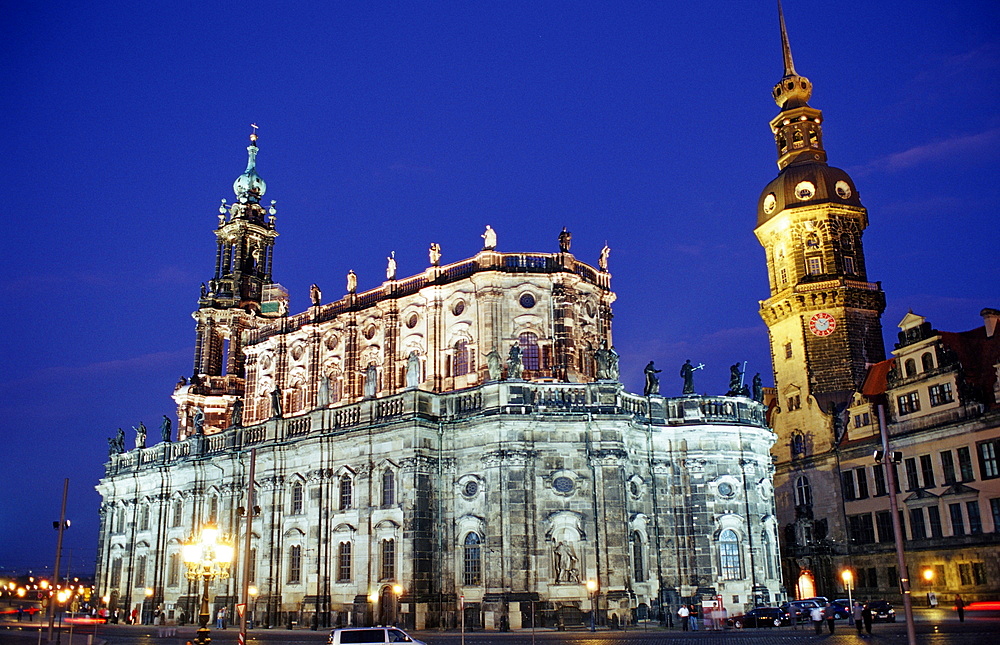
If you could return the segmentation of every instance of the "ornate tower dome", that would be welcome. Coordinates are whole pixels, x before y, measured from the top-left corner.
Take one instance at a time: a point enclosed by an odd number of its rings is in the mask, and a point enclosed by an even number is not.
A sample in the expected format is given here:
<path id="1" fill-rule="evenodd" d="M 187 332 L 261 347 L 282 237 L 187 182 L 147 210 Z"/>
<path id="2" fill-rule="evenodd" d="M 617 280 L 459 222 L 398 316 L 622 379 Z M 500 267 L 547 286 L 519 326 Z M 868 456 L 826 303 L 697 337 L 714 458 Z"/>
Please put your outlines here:
<path id="1" fill-rule="evenodd" d="M 233 189 L 237 198 L 240 203 L 257 203 L 266 191 L 266 184 L 256 170 L 256 156 L 259 150 L 256 144 L 257 138 L 256 131 L 250 135 L 251 144 L 247 147 L 248 155 L 248 164 L 246 169 L 234 182 Z"/>

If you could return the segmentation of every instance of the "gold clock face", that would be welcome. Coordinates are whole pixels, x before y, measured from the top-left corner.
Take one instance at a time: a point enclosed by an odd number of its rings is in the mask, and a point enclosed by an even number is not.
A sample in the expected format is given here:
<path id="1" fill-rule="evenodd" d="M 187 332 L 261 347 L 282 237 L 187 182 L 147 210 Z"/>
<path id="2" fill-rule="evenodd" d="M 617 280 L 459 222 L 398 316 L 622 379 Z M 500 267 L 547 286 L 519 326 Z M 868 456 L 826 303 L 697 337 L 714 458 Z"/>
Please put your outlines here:
<path id="1" fill-rule="evenodd" d="M 771 214 L 775 210 L 776 204 L 776 199 L 774 193 L 770 193 L 763 199 L 763 209 L 766 214 Z"/>
<path id="2" fill-rule="evenodd" d="M 827 312 L 818 312 L 809 319 L 809 328 L 812 333 L 817 336 L 822 337 L 828 336 L 833 333 L 836 328 L 836 318 Z"/>

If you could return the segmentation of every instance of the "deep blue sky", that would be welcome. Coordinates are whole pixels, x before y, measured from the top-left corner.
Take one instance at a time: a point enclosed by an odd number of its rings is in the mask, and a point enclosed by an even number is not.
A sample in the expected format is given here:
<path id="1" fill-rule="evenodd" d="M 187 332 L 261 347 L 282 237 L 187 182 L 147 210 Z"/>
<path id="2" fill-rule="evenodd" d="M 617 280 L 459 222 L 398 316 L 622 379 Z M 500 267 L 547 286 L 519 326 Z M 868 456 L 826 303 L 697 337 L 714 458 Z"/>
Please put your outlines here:
<path id="1" fill-rule="evenodd" d="M 194 310 L 200 283 L 211 277 L 217 207 L 244 166 L 249 123 L 260 124 L 259 170 L 279 208 L 274 277 L 291 291 L 293 313 L 303 310 L 313 281 L 330 301 L 342 295 L 347 269 L 357 271 L 361 290 L 381 283 L 387 254 L 395 249 L 401 277 L 424 270 L 429 242 L 440 242 L 447 263 L 475 254 L 486 223 L 498 230 L 500 251 L 554 251 L 563 225 L 574 233 L 573 253 L 592 264 L 607 240 L 617 301 L 614 332 L 628 387 L 639 389 L 642 365 L 653 358 L 664 371 L 663 393 L 679 393 L 677 369 L 686 357 L 707 364 L 695 385 L 710 394 L 725 391 L 729 364 L 742 359 L 772 383 L 766 332 L 756 310 L 768 293 L 763 253 L 752 234 L 758 193 L 777 171 L 768 120 L 778 112 L 769 92 L 782 73 L 775 2 L 532 2 L 205 3 L 7 2 L 0 51 L 2 150 L 0 169 L 6 238 L 0 290 L 7 305 L 3 325 L 0 476 L 0 571 L 52 565 L 62 477 L 71 477 L 68 547 L 73 570 L 91 569 L 96 552 L 98 495 L 93 491 L 106 456 L 106 436 L 143 421 L 153 429 L 162 413 L 174 414 L 170 394 L 179 374 L 191 374 Z M 871 217 L 865 240 L 870 279 L 882 281 L 889 303 L 883 320 L 889 340 L 910 307 L 947 331 L 980 326 L 979 309 L 1000 306 L 998 263 L 1000 6 L 995 2 L 841 0 L 823 3 L 787 0 L 785 8 L 797 70 L 813 81 L 831 164 L 852 172 Z"/>

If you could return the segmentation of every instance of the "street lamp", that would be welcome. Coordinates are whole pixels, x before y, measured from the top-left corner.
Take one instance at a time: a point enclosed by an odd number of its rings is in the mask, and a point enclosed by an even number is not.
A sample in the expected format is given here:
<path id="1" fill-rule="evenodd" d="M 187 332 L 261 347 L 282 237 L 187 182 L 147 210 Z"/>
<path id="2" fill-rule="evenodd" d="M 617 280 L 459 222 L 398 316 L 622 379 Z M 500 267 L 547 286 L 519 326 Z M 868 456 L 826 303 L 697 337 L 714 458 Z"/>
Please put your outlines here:
<path id="1" fill-rule="evenodd" d="M 923 570 L 922 575 L 926 584 L 930 589 L 927 593 L 928 605 L 932 608 L 936 608 L 938 604 L 936 594 L 933 590 L 933 582 L 935 575 L 934 569 L 928 567 Z"/>
<path id="2" fill-rule="evenodd" d="M 596 580 L 591 579 L 586 581 L 586 587 L 590 596 L 591 604 L 591 611 L 590 628 L 592 632 L 596 631 L 596 626 L 595 622 L 596 618 L 596 601 L 599 585 Z"/>
<path id="3" fill-rule="evenodd" d="M 228 577 L 230 564 L 233 558 L 233 546 L 227 542 L 219 540 L 219 531 L 213 523 L 202 527 L 200 541 L 192 535 L 183 545 L 182 552 L 187 571 L 187 577 L 192 580 L 203 579 L 203 589 L 199 620 L 199 627 L 195 640 L 196 645 L 208 645 L 211 641 L 208 625 L 209 617 L 209 584 L 212 579 Z"/>
<path id="4" fill-rule="evenodd" d="M 848 607 L 849 617 L 853 617 L 853 600 L 852 596 L 853 582 L 853 574 L 850 569 L 846 569 L 842 572 L 841 576 L 848 593 L 849 606 Z"/>
<path id="5" fill-rule="evenodd" d="M 400 584 L 396 584 L 392 586 L 392 590 L 395 597 L 394 618 L 394 625 L 397 626 L 399 625 L 400 613 L 400 599 L 403 592 L 403 588 Z"/>
<path id="6" fill-rule="evenodd" d="M 248 585 L 248 593 L 249 597 L 253 600 L 253 602 L 250 614 L 250 619 L 251 629 L 253 623 L 255 619 L 256 605 L 256 599 L 259 592 L 258 588 L 253 585 Z"/>

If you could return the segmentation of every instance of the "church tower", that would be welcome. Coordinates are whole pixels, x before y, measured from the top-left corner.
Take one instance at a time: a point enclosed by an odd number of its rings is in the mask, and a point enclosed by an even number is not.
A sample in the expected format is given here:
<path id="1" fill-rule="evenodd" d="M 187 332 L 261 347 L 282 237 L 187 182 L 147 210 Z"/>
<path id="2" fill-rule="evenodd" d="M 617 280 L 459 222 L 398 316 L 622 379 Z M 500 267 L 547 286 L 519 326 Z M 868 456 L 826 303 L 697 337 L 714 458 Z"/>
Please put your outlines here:
<path id="1" fill-rule="evenodd" d="M 268 307 L 274 303 L 265 302 L 277 294 L 280 304 L 284 304 L 282 288 L 272 283 L 272 267 L 276 212 L 274 200 L 267 209 L 260 203 L 267 186 L 257 171 L 258 137 L 255 131 L 250 137 L 247 168 L 232 184 L 237 201 L 231 205 L 222 200 L 218 216 L 215 267 L 212 278 L 202 285 L 197 309 L 192 315 L 196 321 L 196 337 L 193 371 L 189 384 L 179 383 L 173 397 L 178 405 L 179 437 L 202 432 L 210 434 L 231 426 L 234 404 L 244 396 L 245 372 L 243 345 L 245 332 L 256 327 L 262 316 L 287 314 L 287 307 Z"/>
<path id="2" fill-rule="evenodd" d="M 779 438 L 773 449 L 776 460 L 775 486 L 780 524 L 785 532 L 783 554 L 792 565 L 785 580 L 795 580 L 805 573 L 823 586 L 832 566 L 821 556 L 846 547 L 846 535 L 836 451 L 846 429 L 842 416 L 866 374 L 866 366 L 885 359 L 880 319 L 886 302 L 879 282 L 869 282 L 862 239 L 869 217 L 851 177 L 842 170 L 829 166 L 823 142 L 821 111 L 808 105 L 813 85 L 795 70 L 783 14 L 779 3 L 779 20 L 785 72 L 772 94 L 781 111 L 770 123 L 776 144 L 779 173 L 763 190 L 758 201 L 755 233 L 766 254 L 771 296 L 760 303 L 760 314 L 768 326 L 778 405 L 771 422 Z"/>

